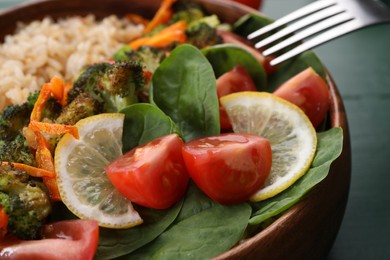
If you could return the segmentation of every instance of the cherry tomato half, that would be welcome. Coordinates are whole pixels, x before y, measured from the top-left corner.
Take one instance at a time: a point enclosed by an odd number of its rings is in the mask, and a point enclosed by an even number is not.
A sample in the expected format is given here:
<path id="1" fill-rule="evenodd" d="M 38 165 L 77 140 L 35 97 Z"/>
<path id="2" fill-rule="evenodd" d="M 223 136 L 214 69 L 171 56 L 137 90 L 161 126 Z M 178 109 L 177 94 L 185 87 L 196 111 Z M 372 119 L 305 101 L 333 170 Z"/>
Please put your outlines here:
<path id="1" fill-rule="evenodd" d="M 235 1 L 251 7 L 255 9 L 260 9 L 262 2 L 262 0 L 233 0 Z"/>
<path id="2" fill-rule="evenodd" d="M 256 91 L 256 87 L 252 79 L 248 73 L 243 66 L 239 64 L 229 71 L 220 76 L 217 80 L 217 94 L 219 98 L 226 95 L 236 92 L 245 91 Z M 226 130 L 231 129 L 232 127 L 227 114 L 223 106 L 220 103 L 219 107 L 220 115 L 220 119 L 221 129 Z"/>
<path id="3" fill-rule="evenodd" d="M 233 204 L 247 201 L 252 194 L 261 188 L 269 174 L 272 162 L 272 157 L 271 148 L 268 140 L 257 135 L 230 133 L 196 139 L 184 144 L 182 151 L 184 160 L 191 177 L 201 190 L 214 200 L 222 204 Z"/>
<path id="4" fill-rule="evenodd" d="M 326 83 L 312 68 L 308 68 L 281 85 L 274 93 L 276 95 L 296 105 L 302 109 L 311 121 L 314 127 L 317 127 L 324 119 L 329 109 L 330 103 L 330 95 L 328 87 Z"/>
<path id="5" fill-rule="evenodd" d="M 140 205 L 151 208 L 160 209 L 169 208 L 182 197 L 186 189 L 189 180 L 189 176 L 185 167 L 181 153 L 183 142 L 178 135 L 172 134 L 154 140 L 131 150 L 110 164 L 105 169 L 107 175 L 116 189 L 123 195 L 131 201 Z"/>
<path id="6" fill-rule="evenodd" d="M 43 239 L 39 240 L 33 240 L 25 241 L 7 237 L 5 241 L 0 242 L 0 259 L 13 259 L 17 260 L 32 259 L 48 260 L 77 259 L 93 259 L 97 248 L 99 233 L 98 223 L 96 221 L 84 220 L 67 220 L 45 225 L 42 229 L 42 233 Z"/>
<path id="7" fill-rule="evenodd" d="M 224 43 L 231 43 L 239 46 L 247 51 L 252 54 L 255 59 L 263 66 L 267 74 L 268 75 L 272 74 L 277 68 L 277 66 L 272 66 L 270 65 L 270 61 L 274 58 L 272 55 L 266 57 L 262 55 L 260 51 L 253 47 L 253 43 L 245 38 L 242 37 L 238 35 L 228 31 L 218 30 L 218 34 L 222 37 Z"/>

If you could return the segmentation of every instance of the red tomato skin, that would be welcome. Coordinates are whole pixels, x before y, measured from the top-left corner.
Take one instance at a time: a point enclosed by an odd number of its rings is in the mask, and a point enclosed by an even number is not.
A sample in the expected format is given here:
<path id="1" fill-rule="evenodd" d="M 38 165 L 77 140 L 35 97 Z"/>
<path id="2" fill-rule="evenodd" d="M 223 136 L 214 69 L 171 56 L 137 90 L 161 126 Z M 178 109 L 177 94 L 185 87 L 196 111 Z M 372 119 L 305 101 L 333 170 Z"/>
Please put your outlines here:
<path id="1" fill-rule="evenodd" d="M 259 9 L 261 7 L 262 1 L 263 0 L 233 0 L 235 1 L 243 4 L 253 8 L 255 9 Z"/>
<path id="2" fill-rule="evenodd" d="M 326 116 L 330 105 L 330 96 L 329 89 L 326 83 L 312 68 L 308 68 L 295 76 L 283 84 L 278 89 L 274 90 L 274 94 L 296 105 L 302 109 L 315 127 L 319 126 Z"/>
<path id="3" fill-rule="evenodd" d="M 129 200 L 143 206 L 156 209 L 165 209 L 172 206 L 183 197 L 185 191 L 188 184 L 189 178 L 181 153 L 181 149 L 183 142 L 179 136 L 175 134 L 171 134 L 154 140 L 148 143 L 135 148 L 125 154 L 107 166 L 105 170 L 109 178 L 116 189 Z"/>
<path id="4" fill-rule="evenodd" d="M 248 73 L 242 65 L 239 64 L 231 70 L 225 73 L 218 78 L 216 83 L 217 87 L 217 92 L 218 98 L 235 92 L 246 91 L 256 91 L 256 87 L 252 79 Z M 226 112 L 223 106 L 219 103 L 220 120 L 221 130 L 228 130 L 232 128 L 230 121 Z"/>
<path id="5" fill-rule="evenodd" d="M 272 161 L 272 154 L 270 144 L 268 140 L 257 135 L 229 133 L 197 139 L 184 144 L 182 151 L 184 160 L 190 175 L 194 181 L 202 191 L 212 199 L 220 203 L 225 205 L 241 203 L 247 201 L 252 194 L 261 188 L 270 172 Z"/>
<path id="6" fill-rule="evenodd" d="M 43 226 L 42 231 L 42 235 L 44 239 L 38 240 L 31 240 L 27 241 L 9 237 L 4 241 L 0 243 L 0 259 L 6 259 L 23 260 L 27 259 L 31 260 L 35 259 L 44 260 L 72 260 L 81 259 L 86 260 L 93 259 L 98 245 L 99 229 L 97 221 L 85 220 L 64 220 Z"/>
<path id="7" fill-rule="evenodd" d="M 273 73 L 277 68 L 277 66 L 274 66 L 270 65 L 270 61 L 275 58 L 273 57 L 275 56 L 268 56 L 266 57 L 261 54 L 262 53 L 255 48 L 254 49 L 253 43 L 245 38 L 242 37 L 238 35 L 228 31 L 218 30 L 218 34 L 222 37 L 224 43 L 229 43 L 237 45 L 244 49 L 253 55 L 253 56 L 264 68 L 267 75 L 269 75 Z"/>

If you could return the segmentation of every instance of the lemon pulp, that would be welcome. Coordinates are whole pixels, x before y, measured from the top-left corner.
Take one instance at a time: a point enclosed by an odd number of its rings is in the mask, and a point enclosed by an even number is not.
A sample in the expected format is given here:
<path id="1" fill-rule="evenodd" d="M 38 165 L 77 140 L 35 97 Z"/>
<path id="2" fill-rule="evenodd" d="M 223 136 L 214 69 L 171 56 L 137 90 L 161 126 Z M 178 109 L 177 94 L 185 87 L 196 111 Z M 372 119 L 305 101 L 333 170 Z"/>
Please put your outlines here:
<path id="1" fill-rule="evenodd" d="M 142 219 L 134 209 L 131 202 L 121 195 L 114 187 L 106 175 L 104 168 L 111 162 L 122 155 L 122 138 L 124 115 L 117 113 L 113 114 L 101 114 L 83 119 L 76 123 L 79 133 L 80 139 L 75 139 L 72 135 L 68 134 L 63 136 L 57 145 L 55 153 L 55 167 L 57 175 L 57 181 L 61 197 L 65 205 L 77 216 L 84 219 L 92 219 L 98 221 L 100 226 L 112 228 L 125 228 L 134 226 L 142 223 Z"/>
<path id="2" fill-rule="evenodd" d="M 317 137 L 316 132 L 310 121 L 301 109 L 291 103 L 280 98 L 272 94 L 264 92 L 252 92 L 248 91 L 231 94 L 221 98 L 221 102 L 227 113 L 233 127 L 233 132 L 244 133 L 257 134 L 269 140 L 271 145 L 272 153 L 272 165 L 270 174 L 262 188 L 249 198 L 253 201 L 260 201 L 272 197 L 291 186 L 295 181 L 305 174 L 310 166 L 315 154 L 317 143 Z"/>

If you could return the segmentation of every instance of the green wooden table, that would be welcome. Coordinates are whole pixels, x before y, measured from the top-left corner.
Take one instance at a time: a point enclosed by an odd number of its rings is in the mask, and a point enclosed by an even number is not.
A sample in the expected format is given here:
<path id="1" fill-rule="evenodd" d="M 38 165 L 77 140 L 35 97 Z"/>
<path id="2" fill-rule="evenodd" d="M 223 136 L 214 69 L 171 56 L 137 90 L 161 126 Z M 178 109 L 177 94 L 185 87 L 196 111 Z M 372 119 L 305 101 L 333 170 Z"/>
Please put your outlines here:
<path id="1" fill-rule="evenodd" d="M 327 43 L 314 49 L 327 67 L 334 78 L 343 98 L 347 113 L 350 128 L 352 151 L 352 177 L 348 203 L 344 219 L 337 238 L 328 258 L 333 260 L 360 259 L 390 259 L 390 135 L 389 131 L 390 127 L 390 23 L 360 30 Z M 293 10 L 315 0 L 265 0 L 263 12 L 272 18 L 276 19 Z"/>
<path id="2" fill-rule="evenodd" d="M 344 220 L 337 238 L 328 258 L 332 260 L 365 259 L 390 259 L 390 168 L 390 136 L 389 132 L 390 126 L 390 24 L 385 24 L 357 31 L 316 48 L 315 50 L 329 70 L 335 81 L 342 95 L 347 112 L 350 128 L 352 147 L 352 178 L 348 204 Z M 266 0 L 262 11 L 270 17 L 275 19 L 299 7 L 314 1 L 315 0 Z M 0 9 L 4 8 L 23 2 L 23 0 L 0 0 Z"/>

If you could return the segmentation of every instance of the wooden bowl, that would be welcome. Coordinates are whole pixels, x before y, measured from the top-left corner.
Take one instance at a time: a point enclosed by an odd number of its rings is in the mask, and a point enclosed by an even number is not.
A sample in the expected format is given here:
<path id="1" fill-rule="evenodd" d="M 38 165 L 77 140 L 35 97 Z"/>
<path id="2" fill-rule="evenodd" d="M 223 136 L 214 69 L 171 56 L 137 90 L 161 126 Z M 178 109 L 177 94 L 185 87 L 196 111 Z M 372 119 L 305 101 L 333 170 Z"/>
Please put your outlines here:
<path id="1" fill-rule="evenodd" d="M 350 140 L 346 114 L 341 97 L 329 74 L 327 80 L 329 84 L 331 93 L 331 105 L 329 122 L 332 127 L 342 127 L 344 132 L 344 146 L 342 154 L 332 165 L 328 177 L 318 185 L 302 200 L 265 229 L 250 239 L 219 256 L 215 259 L 318 259 L 326 257 L 337 235 L 344 213 L 348 196 L 350 180 L 351 164 Z M 50 1 L 38 1 L 21 5 L 12 9 L 0 13 L 0 41 L 2 41 L 5 35 L 14 32 L 17 20 L 26 22 L 49 15 L 55 18 L 76 15 L 94 14 L 98 17 L 103 17 L 110 14 L 123 15 L 129 12 L 136 12 L 146 17 L 152 17 L 159 6 L 161 0 L 96 0 L 92 1 L 78 0 L 54 0 Z M 216 13 L 224 22 L 233 23 L 244 14 L 257 11 L 233 2 L 222 0 L 193 0 L 202 4 L 211 13 Z"/>

